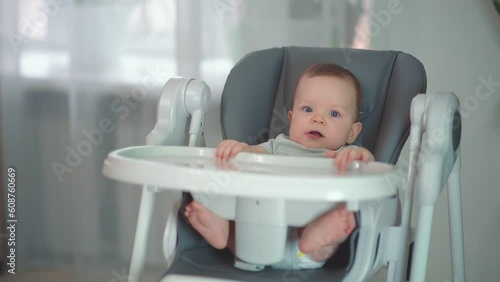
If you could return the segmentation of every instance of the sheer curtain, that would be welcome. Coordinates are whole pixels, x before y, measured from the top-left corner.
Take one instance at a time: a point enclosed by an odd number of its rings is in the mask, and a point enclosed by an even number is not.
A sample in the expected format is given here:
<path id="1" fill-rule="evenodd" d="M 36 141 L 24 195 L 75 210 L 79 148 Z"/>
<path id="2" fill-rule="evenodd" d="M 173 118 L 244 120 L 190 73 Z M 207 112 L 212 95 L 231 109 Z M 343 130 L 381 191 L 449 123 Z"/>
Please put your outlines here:
<path id="1" fill-rule="evenodd" d="M 320 1 L 278 0 L 272 1 L 212 0 L 1 0 L 0 17 L 1 39 L 1 109 L 3 156 L 3 168 L 15 167 L 18 173 L 17 208 L 17 271 L 26 277 L 40 271 L 53 271 L 57 281 L 125 281 L 133 240 L 141 191 L 138 187 L 109 180 L 101 175 L 102 162 L 110 151 L 127 146 L 144 144 L 146 135 L 154 125 L 157 98 L 164 83 L 172 76 L 188 76 L 205 80 L 212 89 L 212 107 L 207 116 L 207 145 L 213 147 L 221 140 L 218 115 L 220 96 L 227 74 L 236 61 L 249 51 L 287 45 L 347 47 L 355 43 L 357 47 L 369 48 L 369 40 L 355 41 L 355 35 L 371 1 Z M 161 193 L 157 200 L 149 244 L 147 265 L 152 277 L 157 278 L 164 269 L 165 261 L 161 252 L 161 241 L 168 198 Z"/>

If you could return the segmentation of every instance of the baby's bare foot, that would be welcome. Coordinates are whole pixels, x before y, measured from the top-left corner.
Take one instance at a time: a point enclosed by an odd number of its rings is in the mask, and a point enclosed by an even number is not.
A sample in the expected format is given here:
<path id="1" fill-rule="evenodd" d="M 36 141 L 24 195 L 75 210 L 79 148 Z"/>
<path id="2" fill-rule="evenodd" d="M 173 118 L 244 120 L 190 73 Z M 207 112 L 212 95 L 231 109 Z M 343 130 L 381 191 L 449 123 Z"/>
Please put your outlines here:
<path id="1" fill-rule="evenodd" d="M 229 224 L 228 220 L 224 219 L 213 213 L 198 202 L 193 200 L 190 204 L 186 206 L 184 214 L 190 223 L 207 241 L 213 247 L 218 249 L 222 249 L 226 247 L 228 239 L 229 231 Z"/>
<path id="2" fill-rule="evenodd" d="M 327 260 L 336 250 L 337 246 L 345 240 L 353 230 L 355 226 L 355 219 L 353 213 L 348 211 L 345 207 L 345 204 L 341 204 L 335 209 L 319 217 L 305 227 L 301 235 L 299 243 L 299 248 L 301 252 L 311 255 L 312 259 L 319 261 Z"/>

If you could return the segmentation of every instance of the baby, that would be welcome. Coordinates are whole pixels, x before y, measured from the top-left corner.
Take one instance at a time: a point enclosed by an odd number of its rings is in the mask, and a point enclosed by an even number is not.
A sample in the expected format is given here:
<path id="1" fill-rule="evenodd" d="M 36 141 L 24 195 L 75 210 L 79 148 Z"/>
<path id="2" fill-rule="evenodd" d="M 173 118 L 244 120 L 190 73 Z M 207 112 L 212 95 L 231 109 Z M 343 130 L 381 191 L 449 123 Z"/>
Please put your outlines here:
<path id="1" fill-rule="evenodd" d="M 235 156 L 240 152 L 249 152 L 263 154 L 291 155 L 302 156 L 323 156 L 335 158 L 335 167 L 340 170 L 345 170 L 348 164 L 355 160 L 364 162 L 373 161 L 374 157 L 367 149 L 351 145 L 361 131 L 362 125 L 358 120 L 358 116 L 360 108 L 360 84 L 350 71 L 334 64 L 317 64 L 306 69 L 299 79 L 294 96 L 293 109 L 287 113 L 290 124 L 289 137 L 281 134 L 274 139 L 262 144 L 253 146 L 234 140 L 226 140 L 220 143 L 216 151 L 216 158 L 226 160 Z M 294 269 L 301 268 L 317 268 L 322 266 L 327 259 L 333 255 L 339 244 L 345 240 L 355 227 L 354 215 L 346 209 L 344 204 L 340 204 L 333 209 L 317 218 L 304 227 L 293 229 L 288 244 L 292 244 L 291 255 L 285 254 L 285 261 L 272 266 L 276 268 Z M 196 201 L 192 201 L 186 208 L 184 213 L 192 226 L 214 247 L 220 249 L 227 247 L 234 253 L 234 222 L 221 218 L 207 209 Z"/>

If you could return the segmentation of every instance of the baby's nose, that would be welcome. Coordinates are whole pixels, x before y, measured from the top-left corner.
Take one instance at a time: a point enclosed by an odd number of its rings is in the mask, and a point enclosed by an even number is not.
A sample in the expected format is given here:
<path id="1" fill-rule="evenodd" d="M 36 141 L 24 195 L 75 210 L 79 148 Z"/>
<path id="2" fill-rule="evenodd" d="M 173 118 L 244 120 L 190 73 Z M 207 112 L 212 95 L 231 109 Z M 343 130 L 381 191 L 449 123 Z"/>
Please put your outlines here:
<path id="1" fill-rule="evenodd" d="M 313 123 L 317 123 L 324 124 L 325 122 L 325 120 L 319 115 L 315 115 L 314 117 L 313 115 L 312 121 Z"/>

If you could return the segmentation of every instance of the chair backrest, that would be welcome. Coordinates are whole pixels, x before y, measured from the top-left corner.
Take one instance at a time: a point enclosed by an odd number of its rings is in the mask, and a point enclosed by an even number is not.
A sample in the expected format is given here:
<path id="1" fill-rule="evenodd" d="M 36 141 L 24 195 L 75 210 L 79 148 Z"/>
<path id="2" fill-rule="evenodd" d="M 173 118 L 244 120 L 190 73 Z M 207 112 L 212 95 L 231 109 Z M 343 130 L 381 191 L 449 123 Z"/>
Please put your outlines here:
<path id="1" fill-rule="evenodd" d="M 282 133 L 288 134 L 289 122 L 286 114 L 291 108 L 297 80 L 303 71 L 312 64 L 325 62 L 338 64 L 350 70 L 359 80 L 362 90 L 361 111 L 360 120 L 363 124 L 363 129 L 355 143 L 364 146 L 373 153 L 377 161 L 395 163 L 408 136 L 410 123 L 409 115 L 412 99 L 415 95 L 426 92 L 426 75 L 422 63 L 409 54 L 396 51 L 379 51 L 338 48 L 283 47 L 252 52 L 239 61 L 232 69 L 227 79 L 223 92 L 221 104 L 221 124 L 224 139 L 233 139 L 252 144 L 262 143 Z"/>

